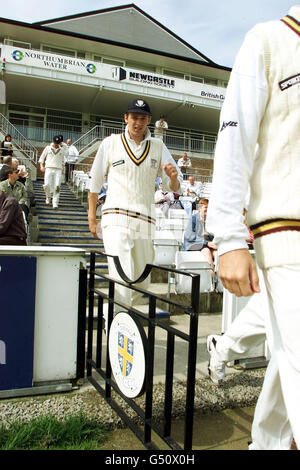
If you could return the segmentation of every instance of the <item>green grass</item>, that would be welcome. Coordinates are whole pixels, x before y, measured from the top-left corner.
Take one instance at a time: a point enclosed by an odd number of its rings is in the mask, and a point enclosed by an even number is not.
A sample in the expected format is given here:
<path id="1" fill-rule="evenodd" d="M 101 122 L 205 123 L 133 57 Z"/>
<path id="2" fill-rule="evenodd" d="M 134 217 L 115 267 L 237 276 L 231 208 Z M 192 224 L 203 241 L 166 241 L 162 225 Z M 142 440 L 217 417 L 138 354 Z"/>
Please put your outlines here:
<path id="1" fill-rule="evenodd" d="M 81 412 L 80 414 L 68 417 L 63 420 L 59 420 L 49 415 L 32 420 L 28 423 L 23 423 L 15 422 L 6 430 L 3 424 L 0 428 L 0 450 L 71 450 L 95 450 L 99 449 L 101 444 L 109 433 L 108 427 L 98 422 L 87 419 Z"/>

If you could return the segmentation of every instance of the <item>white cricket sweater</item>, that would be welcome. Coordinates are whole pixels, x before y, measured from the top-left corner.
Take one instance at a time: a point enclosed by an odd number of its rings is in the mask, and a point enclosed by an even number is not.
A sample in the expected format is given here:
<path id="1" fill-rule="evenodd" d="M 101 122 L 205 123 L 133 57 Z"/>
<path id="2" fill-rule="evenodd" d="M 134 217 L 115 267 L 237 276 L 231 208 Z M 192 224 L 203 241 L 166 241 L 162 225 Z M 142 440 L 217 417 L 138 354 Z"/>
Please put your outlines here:
<path id="1" fill-rule="evenodd" d="M 257 258 L 262 266 L 269 267 L 276 265 L 300 263 L 300 139 L 299 135 L 300 129 L 300 37 L 284 23 L 276 21 L 268 23 L 268 29 L 263 25 L 258 26 L 255 33 L 261 39 L 264 48 L 265 68 L 269 91 L 269 99 L 260 126 L 258 138 L 258 149 L 254 163 L 254 170 L 250 181 L 251 195 L 247 219 L 255 237 L 254 246 Z"/>
<path id="2" fill-rule="evenodd" d="M 39 162 L 45 164 L 46 169 L 47 168 L 58 169 L 62 169 L 63 163 L 65 162 L 66 156 L 66 151 L 64 147 L 60 146 L 56 149 L 51 143 L 50 145 L 46 146 L 41 155 L 39 159 Z"/>
<path id="3" fill-rule="evenodd" d="M 161 139 L 152 139 L 148 140 L 142 154 L 137 157 L 132 150 L 124 134 L 120 135 L 110 135 L 111 140 L 110 151 L 107 156 L 108 176 L 107 182 L 108 186 L 105 203 L 102 210 L 102 228 L 109 225 L 124 226 L 149 236 L 155 229 L 154 191 L 155 185 L 155 178 L 161 173 L 162 155 L 163 146 Z"/>
<path id="4" fill-rule="evenodd" d="M 220 255 L 228 251 L 246 247 L 247 230 L 243 222 L 242 214 L 249 182 L 251 186 L 251 196 L 247 220 L 256 236 L 254 244 L 257 262 L 262 268 L 300 263 L 300 162 L 299 158 L 300 150 L 299 126 L 300 122 L 300 84 L 299 80 L 300 48 L 299 35 L 280 20 L 256 25 L 247 35 L 234 65 L 220 117 L 220 128 L 215 156 L 215 164 L 212 193 L 209 204 L 207 219 L 207 229 L 214 234 Z M 300 24 L 300 7 L 293 7 L 289 13 Z"/>

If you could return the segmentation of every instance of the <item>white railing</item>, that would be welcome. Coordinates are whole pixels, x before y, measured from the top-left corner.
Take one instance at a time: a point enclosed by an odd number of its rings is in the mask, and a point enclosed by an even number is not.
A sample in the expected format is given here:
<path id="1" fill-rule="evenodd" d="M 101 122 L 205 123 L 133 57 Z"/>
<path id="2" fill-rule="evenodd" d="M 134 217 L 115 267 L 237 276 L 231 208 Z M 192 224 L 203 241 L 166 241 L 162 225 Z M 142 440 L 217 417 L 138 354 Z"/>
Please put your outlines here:
<path id="1" fill-rule="evenodd" d="M 194 136 L 185 131 L 180 131 L 169 129 L 165 132 L 163 140 L 167 147 L 171 150 L 175 150 L 196 153 L 214 154 L 215 146 L 216 143 L 211 136 L 199 135 L 199 137 Z M 90 130 L 75 141 L 74 144 L 77 148 L 80 154 L 82 154 L 92 146 L 96 142 L 102 140 L 113 133 L 117 134 L 124 132 L 125 125 L 122 124 L 112 123 L 112 125 L 97 125 Z M 153 135 L 154 128 L 150 126 L 150 129 Z"/>
<path id="2" fill-rule="evenodd" d="M 0 114 L 0 131 L 5 135 L 10 134 L 12 138 L 12 143 L 14 148 L 19 151 L 23 155 L 25 159 L 27 159 L 36 163 L 38 158 L 38 150 L 32 145 L 30 141 L 26 139 L 22 133 L 7 119 L 4 115 Z"/>

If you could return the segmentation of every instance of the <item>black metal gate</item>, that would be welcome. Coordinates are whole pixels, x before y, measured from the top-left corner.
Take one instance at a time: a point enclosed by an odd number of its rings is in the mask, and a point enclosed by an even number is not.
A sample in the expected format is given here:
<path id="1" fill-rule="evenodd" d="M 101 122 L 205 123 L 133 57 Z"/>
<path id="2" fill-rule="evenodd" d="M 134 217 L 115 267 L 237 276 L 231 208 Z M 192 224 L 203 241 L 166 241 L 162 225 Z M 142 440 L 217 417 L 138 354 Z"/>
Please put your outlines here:
<path id="1" fill-rule="evenodd" d="M 104 252 L 91 252 L 90 263 L 89 286 L 88 334 L 87 345 L 87 378 L 106 400 L 126 424 L 144 444 L 147 449 L 158 449 L 153 443 L 151 435 L 153 430 L 172 450 L 192 450 L 194 401 L 196 370 L 197 342 L 200 287 L 200 275 L 152 265 L 147 265 L 144 272 L 140 278 L 133 282 L 127 278 L 121 267 L 118 257 L 113 257 L 118 273 L 125 282 L 117 281 L 95 269 L 97 255 L 107 256 Z M 109 337 L 110 327 L 113 320 L 114 305 L 117 305 L 126 311 L 137 323 L 141 321 L 146 322 L 148 331 L 147 336 L 145 384 L 145 400 L 144 407 L 139 406 L 133 399 L 127 397 L 121 392 L 114 379 L 110 362 L 107 340 L 105 363 L 102 356 L 104 335 L 103 330 L 103 302 L 106 298 L 108 305 L 108 315 L 106 329 L 107 338 Z M 183 449 L 171 436 L 174 375 L 174 349 L 176 336 L 188 343 L 186 395 L 185 404 Z M 166 298 L 138 288 L 133 284 L 143 281 L 154 268 L 191 277 L 192 284 L 190 304 L 185 306 Z M 156 328 L 163 328 L 167 333 L 165 379 L 165 389 L 163 419 L 163 424 L 156 422 L 152 415 L 153 405 L 153 387 L 155 343 L 155 334 Z M 189 316 L 189 333 L 187 334 L 165 323 L 156 316 L 157 301 L 159 300 L 174 306 L 185 314 Z M 148 315 L 133 308 L 115 301 L 114 295 L 116 283 L 130 288 L 149 297 Z M 142 420 L 143 426 L 138 425 L 115 400 L 112 396 L 112 391 L 116 392 L 137 415 Z M 108 281 L 109 290 L 107 295 L 95 287 L 95 281 L 98 277 Z M 98 301 L 97 316 L 94 315 L 96 297 Z M 96 337 L 94 342 L 94 333 Z"/>

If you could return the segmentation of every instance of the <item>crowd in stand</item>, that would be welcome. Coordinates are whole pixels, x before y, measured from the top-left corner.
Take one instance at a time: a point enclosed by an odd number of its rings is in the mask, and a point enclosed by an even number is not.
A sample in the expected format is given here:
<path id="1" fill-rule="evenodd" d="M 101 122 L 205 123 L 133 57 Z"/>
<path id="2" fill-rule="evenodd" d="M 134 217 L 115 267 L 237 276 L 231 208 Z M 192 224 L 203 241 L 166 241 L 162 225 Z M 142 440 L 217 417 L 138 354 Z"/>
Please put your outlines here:
<path id="1" fill-rule="evenodd" d="M 24 165 L 20 165 L 18 160 L 14 155 L 12 139 L 11 135 L 6 135 L 4 140 L 1 144 L 1 158 L 0 181 L 0 245 L 27 245 L 27 227 L 30 208 L 35 205 L 32 183 L 30 177 L 29 172 Z"/>
<path id="2" fill-rule="evenodd" d="M 35 206 L 35 200 L 32 181 L 30 177 L 30 171 L 25 168 L 25 165 L 20 165 L 18 160 L 14 155 L 14 149 L 11 135 L 7 134 L 1 144 L 0 187 L 0 245 L 26 245 L 30 210 Z M 66 179 L 74 169 L 75 164 L 78 158 L 78 151 L 69 138 L 64 144 L 62 136 L 55 136 L 52 143 L 44 149 L 39 161 L 40 161 L 41 170 L 45 172 L 45 181 L 46 203 L 53 199 L 53 207 L 57 208 L 58 204 L 61 176 L 63 165 L 65 166 Z M 53 150 L 54 159 L 47 158 Z"/>

